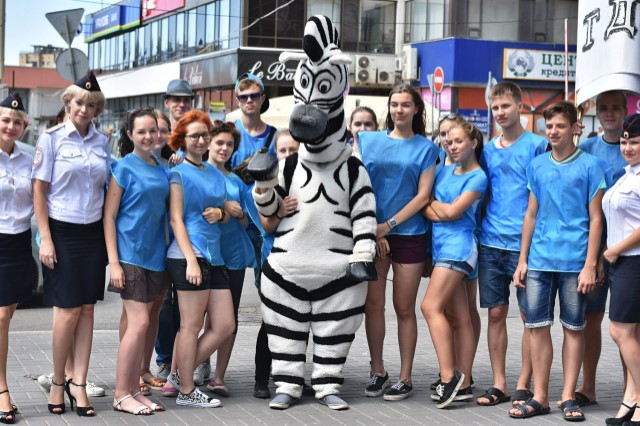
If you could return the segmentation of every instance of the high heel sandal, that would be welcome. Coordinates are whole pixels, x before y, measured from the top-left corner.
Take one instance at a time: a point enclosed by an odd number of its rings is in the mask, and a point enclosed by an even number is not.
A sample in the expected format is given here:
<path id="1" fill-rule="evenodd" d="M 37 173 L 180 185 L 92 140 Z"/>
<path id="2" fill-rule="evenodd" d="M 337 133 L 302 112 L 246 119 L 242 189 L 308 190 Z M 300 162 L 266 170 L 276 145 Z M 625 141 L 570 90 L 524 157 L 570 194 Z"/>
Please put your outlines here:
<path id="1" fill-rule="evenodd" d="M 13 409 L 10 411 L 0 411 L 0 423 L 7 424 L 13 424 L 15 420 L 16 415 Z M 9 392 L 8 389 L 4 389 L 6 390 L 0 391 L 0 395 Z"/>
<path id="2" fill-rule="evenodd" d="M 48 409 L 50 413 L 59 415 L 63 414 L 66 410 L 66 407 L 64 401 L 64 392 L 63 395 L 63 402 L 60 404 L 54 404 L 48 403 Z M 56 386 L 65 388 L 66 390 L 66 385 L 65 383 L 61 384 L 57 383 L 52 380 L 52 386 Z M 55 410 L 60 410 L 58 411 L 53 411 Z"/>
<path id="3" fill-rule="evenodd" d="M 86 383 L 82 384 L 77 384 L 71 381 L 73 379 L 69 379 L 65 385 L 65 390 L 68 396 L 70 403 L 70 407 L 73 412 L 74 410 L 74 404 L 76 401 L 76 397 L 73 396 L 70 391 L 70 385 L 73 385 L 77 387 L 87 387 Z M 76 405 L 76 412 L 78 416 L 83 417 L 91 417 L 95 416 L 95 409 L 91 405 L 83 407 Z"/>
<path id="4" fill-rule="evenodd" d="M 629 410 L 626 414 L 621 417 L 613 417 L 604 419 L 607 426 L 620 426 L 627 422 L 630 422 L 633 416 L 637 406 L 637 404 L 633 404 L 631 407 L 623 402 L 620 404 L 625 407 Z"/>

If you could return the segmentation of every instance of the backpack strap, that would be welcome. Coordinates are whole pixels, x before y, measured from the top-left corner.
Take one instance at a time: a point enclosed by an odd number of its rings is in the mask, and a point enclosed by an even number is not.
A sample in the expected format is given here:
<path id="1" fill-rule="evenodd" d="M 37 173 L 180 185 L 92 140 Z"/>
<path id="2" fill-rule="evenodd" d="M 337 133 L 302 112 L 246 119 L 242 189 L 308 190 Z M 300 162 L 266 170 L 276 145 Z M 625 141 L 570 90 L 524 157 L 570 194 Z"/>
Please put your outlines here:
<path id="1" fill-rule="evenodd" d="M 269 148 L 272 141 L 277 130 L 275 127 L 271 126 L 270 127 L 269 133 L 268 135 L 263 146 L 263 148 Z"/>

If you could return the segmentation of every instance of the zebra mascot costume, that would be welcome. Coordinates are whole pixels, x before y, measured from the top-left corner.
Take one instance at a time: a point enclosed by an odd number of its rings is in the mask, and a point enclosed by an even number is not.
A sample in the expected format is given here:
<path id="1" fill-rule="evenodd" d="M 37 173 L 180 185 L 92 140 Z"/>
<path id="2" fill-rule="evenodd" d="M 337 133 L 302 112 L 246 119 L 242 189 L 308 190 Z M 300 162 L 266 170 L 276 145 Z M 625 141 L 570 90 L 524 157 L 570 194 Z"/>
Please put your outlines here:
<path id="1" fill-rule="evenodd" d="M 309 330 L 313 333 L 313 369 L 311 383 L 318 400 L 333 409 L 349 408 L 337 395 L 343 382 L 342 370 L 352 342 L 363 318 L 368 281 L 376 278 L 374 262 L 376 233 L 375 200 L 368 175 L 362 163 L 352 155 L 352 149 L 348 144 L 342 97 L 348 89 L 347 76 L 351 59 L 341 52 L 338 32 L 326 16 L 314 16 L 309 19 L 305 27 L 303 45 L 305 54 L 285 52 L 281 54 L 280 61 L 299 60 L 294 80 L 295 107 L 290 119 L 290 133 L 301 145 L 298 153 L 289 157 L 279 166 L 271 156 L 256 157 L 248 169 L 257 180 L 253 195 L 260 214 L 268 218 L 276 215 L 285 195 L 297 197 L 299 209 L 281 220 L 277 228 L 273 250 L 264 265 L 261 286 L 262 311 L 273 359 L 272 374 L 278 388 L 276 397 L 270 404 L 271 408 L 285 409 L 300 397 L 304 378 L 305 355 Z"/>

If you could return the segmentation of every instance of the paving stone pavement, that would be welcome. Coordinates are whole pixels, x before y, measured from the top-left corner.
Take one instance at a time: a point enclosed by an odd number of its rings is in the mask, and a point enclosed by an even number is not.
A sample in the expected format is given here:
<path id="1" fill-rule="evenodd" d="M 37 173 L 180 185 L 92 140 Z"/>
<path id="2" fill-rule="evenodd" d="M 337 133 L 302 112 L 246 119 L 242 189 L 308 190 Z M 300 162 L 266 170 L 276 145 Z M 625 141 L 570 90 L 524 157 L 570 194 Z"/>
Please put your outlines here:
<path id="1" fill-rule="evenodd" d="M 107 389 L 107 397 L 91 399 L 98 415 L 91 419 L 81 418 L 69 411 L 61 416 L 49 414 L 46 407 L 47 397 L 35 380 L 40 373 L 51 371 L 51 331 L 25 331 L 11 332 L 8 362 L 8 381 L 12 397 L 21 410 L 16 423 L 33 425 L 94 424 L 153 424 L 296 425 L 305 424 L 344 425 L 453 424 L 476 425 L 536 425 L 565 424 L 554 402 L 560 397 L 562 383 L 561 350 L 562 332 L 558 323 L 551 329 L 555 348 L 550 387 L 553 414 L 525 420 L 510 419 L 507 415 L 508 403 L 493 407 L 479 407 L 473 402 L 455 403 L 447 409 L 439 410 L 430 398 L 429 384 L 437 377 L 437 362 L 426 323 L 418 308 L 426 288 L 423 281 L 416 307 L 419 335 L 413 372 L 414 396 L 401 402 L 386 402 L 379 398 L 364 397 L 364 386 L 368 377 L 369 361 L 364 325 L 359 331 L 344 369 L 345 383 L 342 394 L 352 408 L 337 413 L 318 403 L 312 397 L 303 397 L 299 403 L 284 411 L 270 410 L 266 401 L 253 398 L 254 351 L 260 316 L 255 295 L 241 305 L 241 321 L 234 351 L 227 374 L 227 384 L 231 389 L 231 396 L 222 400 L 222 407 L 213 409 L 178 407 L 174 398 L 165 398 L 156 390 L 151 398 L 167 407 L 167 412 L 141 418 L 111 410 L 115 382 L 115 367 L 118 338 L 117 330 L 95 330 L 89 378 Z M 603 350 L 598 372 L 598 405 L 585 408 L 588 425 L 604 424 L 604 418 L 615 415 L 622 393 L 622 376 L 617 348 L 608 334 L 608 321 L 605 317 L 603 325 Z M 473 372 L 476 396 L 491 385 L 491 371 L 486 344 L 486 310 L 481 310 L 483 330 Z M 397 346 L 397 328 L 389 291 L 387 313 L 387 333 L 385 343 L 385 362 L 393 381 L 399 372 L 399 356 Z M 508 320 L 511 342 L 507 356 L 507 375 L 512 392 L 519 372 L 519 341 L 522 325 L 513 308 Z M 245 286 L 245 292 L 255 292 L 254 286 Z M 43 315 L 50 315 L 49 310 L 43 309 Z M 307 371 L 312 369 L 308 362 Z"/>

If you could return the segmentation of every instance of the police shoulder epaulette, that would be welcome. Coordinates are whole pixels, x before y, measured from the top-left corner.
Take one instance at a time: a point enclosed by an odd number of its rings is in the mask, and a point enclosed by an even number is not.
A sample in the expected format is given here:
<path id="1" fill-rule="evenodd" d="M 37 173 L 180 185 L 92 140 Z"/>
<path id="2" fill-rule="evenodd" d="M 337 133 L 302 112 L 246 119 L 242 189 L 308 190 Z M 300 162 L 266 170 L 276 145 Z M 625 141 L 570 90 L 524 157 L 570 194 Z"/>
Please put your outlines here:
<path id="1" fill-rule="evenodd" d="M 61 123 L 45 130 L 46 133 L 52 133 L 64 126 L 64 123 Z"/>

